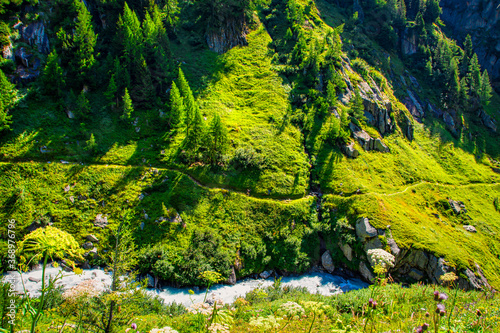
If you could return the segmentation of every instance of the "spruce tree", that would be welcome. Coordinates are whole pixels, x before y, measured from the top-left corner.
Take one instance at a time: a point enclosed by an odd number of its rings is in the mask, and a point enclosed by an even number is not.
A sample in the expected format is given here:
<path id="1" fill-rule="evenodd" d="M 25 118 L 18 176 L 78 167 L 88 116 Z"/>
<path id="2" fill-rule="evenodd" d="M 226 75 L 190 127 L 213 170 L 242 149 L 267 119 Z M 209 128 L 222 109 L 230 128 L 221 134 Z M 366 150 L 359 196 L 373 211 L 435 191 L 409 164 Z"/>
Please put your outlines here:
<path id="1" fill-rule="evenodd" d="M 43 89 L 44 89 L 46 94 L 51 95 L 55 97 L 60 97 L 64 88 L 65 84 L 65 80 L 62 69 L 59 63 L 59 58 L 55 49 L 47 56 L 47 62 L 44 68 L 42 76 Z"/>
<path id="2" fill-rule="evenodd" d="M 124 11 L 122 16 L 120 16 L 117 24 L 120 29 L 121 33 L 119 36 L 121 38 L 120 42 L 123 44 L 127 63 L 132 63 L 135 58 L 139 57 L 142 52 L 143 40 L 143 35 L 141 27 L 140 22 L 135 12 L 131 10 L 126 1 L 124 7 Z"/>
<path id="3" fill-rule="evenodd" d="M 437 20 L 440 16 L 442 12 L 442 10 L 439 4 L 439 0 L 427 0 L 426 6 L 425 8 L 424 19 L 426 23 L 433 23 L 437 21 Z"/>
<path id="4" fill-rule="evenodd" d="M 79 95 L 77 99 L 77 107 L 79 116 L 83 118 L 87 118 L 90 116 L 91 110 L 90 103 L 84 91 L 82 90 Z"/>
<path id="5" fill-rule="evenodd" d="M 132 112 L 134 111 L 132 101 L 131 99 L 127 88 L 125 88 L 124 94 L 122 99 L 123 105 L 123 109 L 122 107 L 123 113 L 121 119 L 125 121 L 129 119 L 130 119 Z"/>
<path id="6" fill-rule="evenodd" d="M 480 64 L 479 66 L 477 55 L 474 53 L 470 61 L 467 76 L 469 83 L 470 94 L 478 96 L 479 94 L 481 81 L 481 77 Z"/>
<path id="7" fill-rule="evenodd" d="M 104 94 L 108 101 L 108 104 L 112 106 L 118 106 L 117 91 L 118 90 L 115 79 L 115 74 L 112 74 L 106 91 Z"/>
<path id="8" fill-rule="evenodd" d="M 329 105 L 331 108 L 335 108 L 337 106 L 338 100 L 336 92 L 336 88 L 334 83 L 332 81 L 328 81 L 327 86 L 327 97 Z"/>
<path id="9" fill-rule="evenodd" d="M 196 109 L 194 115 L 191 128 L 188 132 L 186 137 L 184 141 L 184 147 L 189 153 L 189 157 L 192 161 L 196 156 L 203 141 L 205 132 L 205 128 L 201 114 L 199 110 L 200 109 Z"/>
<path id="10" fill-rule="evenodd" d="M 136 76 L 139 82 L 133 91 L 134 92 L 133 96 L 135 101 L 141 103 L 151 102 L 154 96 L 154 89 L 150 72 L 147 64 L 142 54 L 139 59 L 139 63 L 137 67 L 138 68 L 138 72 Z"/>
<path id="11" fill-rule="evenodd" d="M 364 115 L 364 109 L 363 100 L 361 96 L 359 88 L 356 88 L 354 96 L 351 100 L 350 103 L 350 112 L 353 117 L 359 121 L 363 121 L 362 122 L 366 121 L 366 117 Z"/>
<path id="12" fill-rule="evenodd" d="M 73 39 L 76 50 L 73 56 L 74 58 L 74 66 L 79 69 L 81 77 L 85 79 L 88 72 L 95 64 L 94 51 L 97 39 L 97 36 L 94 32 L 92 24 L 92 16 L 88 11 L 84 3 L 80 2 L 78 11 L 77 22 Z"/>
<path id="13" fill-rule="evenodd" d="M 7 78 L 4 74 L 0 68 L 0 132 L 11 129 L 10 128 L 12 121 L 12 116 L 8 113 L 10 108 L 15 105 L 16 99 L 16 91 L 13 84 L 10 83 Z"/>
<path id="14" fill-rule="evenodd" d="M 221 158 L 228 149 L 228 134 L 226 126 L 222 122 L 220 117 L 217 113 L 212 120 L 209 131 L 208 135 L 207 146 L 207 151 L 209 160 L 211 164 L 218 163 L 221 159 Z"/>
<path id="15" fill-rule="evenodd" d="M 177 81 L 180 93 L 183 98 L 183 102 L 185 111 L 185 117 L 184 121 L 188 133 L 194 120 L 194 116 L 198 108 L 196 103 L 191 89 L 187 81 L 181 68 L 179 66 L 179 73 Z"/>
<path id="16" fill-rule="evenodd" d="M 490 100 L 492 96 L 492 89 L 489 77 L 487 70 L 484 70 L 483 74 L 481 78 L 479 94 L 481 104 L 486 107 L 490 102 Z"/>
<path id="17" fill-rule="evenodd" d="M 170 107 L 171 109 L 169 117 L 169 123 L 172 128 L 177 128 L 181 126 L 184 116 L 184 106 L 182 98 L 175 82 L 172 82 L 172 87 L 170 93 Z"/>

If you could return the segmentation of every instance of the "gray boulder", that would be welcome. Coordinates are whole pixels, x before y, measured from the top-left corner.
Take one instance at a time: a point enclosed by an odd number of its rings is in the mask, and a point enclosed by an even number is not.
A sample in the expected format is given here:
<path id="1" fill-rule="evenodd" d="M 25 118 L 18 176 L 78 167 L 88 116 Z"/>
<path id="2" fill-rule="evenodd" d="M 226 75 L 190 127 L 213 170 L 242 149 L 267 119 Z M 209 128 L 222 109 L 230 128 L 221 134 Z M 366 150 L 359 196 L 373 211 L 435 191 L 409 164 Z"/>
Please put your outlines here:
<path id="1" fill-rule="evenodd" d="M 463 228 L 467 231 L 472 233 L 476 233 L 477 231 L 475 227 L 471 225 L 464 225 Z"/>
<path id="2" fill-rule="evenodd" d="M 236 284 L 237 280 L 234 266 L 233 265 L 231 272 L 231 273 L 228 278 L 226 282 L 227 284 L 234 285 Z"/>
<path id="3" fill-rule="evenodd" d="M 366 281 L 371 282 L 374 278 L 373 274 L 372 273 L 365 263 L 366 262 L 361 261 L 359 264 L 359 271 L 362 276 Z"/>
<path id="4" fill-rule="evenodd" d="M 408 274 L 411 278 L 417 281 L 419 281 L 424 278 L 424 273 L 418 269 L 412 268 Z"/>
<path id="5" fill-rule="evenodd" d="M 355 158 L 359 156 L 359 152 L 354 147 L 355 143 L 353 142 L 352 142 L 349 144 L 344 146 L 343 149 L 343 150 L 347 156 L 351 158 Z"/>
<path id="6" fill-rule="evenodd" d="M 356 233 L 359 239 L 363 240 L 364 241 L 368 238 L 374 237 L 378 235 L 377 229 L 372 226 L 369 222 L 368 218 L 362 217 L 363 218 L 359 218 L 356 222 Z"/>
<path id="7" fill-rule="evenodd" d="M 384 144 L 380 138 L 376 138 L 378 139 L 375 139 L 373 147 L 375 151 L 376 150 L 380 152 L 388 152 L 390 151 L 388 147 Z"/>
<path id="8" fill-rule="evenodd" d="M 96 227 L 105 228 L 107 227 L 108 223 L 107 216 L 105 216 L 102 214 L 97 214 L 95 220 L 94 219 L 94 224 Z"/>
<path id="9" fill-rule="evenodd" d="M 353 257 L 352 248 L 347 244 L 343 244 L 339 242 L 338 246 L 339 246 L 344 255 L 348 261 L 352 261 Z"/>
<path id="10" fill-rule="evenodd" d="M 94 235 L 92 234 L 90 234 L 86 236 L 86 240 L 88 240 L 88 241 L 97 243 L 99 242 L 98 238 Z"/>
<path id="11" fill-rule="evenodd" d="M 85 249 L 90 249 L 94 248 L 94 246 L 92 242 L 87 242 L 85 243 L 81 246 Z"/>
<path id="12" fill-rule="evenodd" d="M 332 257 L 329 251 L 328 250 L 324 252 L 321 258 L 322 266 L 330 273 L 332 273 L 333 272 L 335 268 Z"/>
<path id="13" fill-rule="evenodd" d="M 269 271 L 264 271 L 261 273 L 259 275 L 260 278 L 265 279 L 269 278 L 273 273 L 273 271 L 271 270 Z"/>

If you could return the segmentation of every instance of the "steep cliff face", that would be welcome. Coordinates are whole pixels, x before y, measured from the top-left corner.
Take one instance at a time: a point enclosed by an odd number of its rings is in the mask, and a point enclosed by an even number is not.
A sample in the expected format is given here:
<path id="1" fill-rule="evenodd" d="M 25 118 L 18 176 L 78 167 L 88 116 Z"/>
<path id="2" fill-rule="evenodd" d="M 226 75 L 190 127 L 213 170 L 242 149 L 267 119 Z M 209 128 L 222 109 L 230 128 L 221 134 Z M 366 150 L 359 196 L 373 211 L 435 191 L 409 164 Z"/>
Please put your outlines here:
<path id="1" fill-rule="evenodd" d="M 441 4 L 443 11 L 441 18 L 455 38 L 462 42 L 467 34 L 471 35 L 474 45 L 474 50 L 477 54 L 482 68 L 487 69 L 493 85 L 497 91 L 500 91 L 500 1 L 496 0 L 441 0 Z"/>

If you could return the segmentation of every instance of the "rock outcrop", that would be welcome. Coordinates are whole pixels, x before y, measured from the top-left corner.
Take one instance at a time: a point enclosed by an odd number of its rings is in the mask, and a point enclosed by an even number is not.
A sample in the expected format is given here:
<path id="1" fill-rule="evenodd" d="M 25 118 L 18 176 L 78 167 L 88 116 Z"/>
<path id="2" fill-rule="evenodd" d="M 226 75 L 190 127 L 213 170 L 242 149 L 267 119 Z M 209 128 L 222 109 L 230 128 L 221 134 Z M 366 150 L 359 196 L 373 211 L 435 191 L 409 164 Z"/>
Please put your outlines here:
<path id="1" fill-rule="evenodd" d="M 206 39 L 209 49 L 220 54 L 221 54 L 236 46 L 241 45 L 247 46 L 248 44 L 246 37 L 248 30 L 245 21 L 239 22 L 234 21 L 232 22 L 228 22 L 222 27 L 218 29 L 207 34 Z"/>
<path id="2" fill-rule="evenodd" d="M 389 149 L 383 142 L 380 138 L 375 139 L 370 136 L 366 131 L 362 130 L 358 127 L 352 123 L 349 126 L 352 132 L 354 139 L 357 140 L 364 150 L 369 151 L 374 150 L 386 153 L 390 151 Z"/>
<path id="3" fill-rule="evenodd" d="M 49 39 L 43 22 L 38 21 L 26 25 L 22 25 L 19 27 L 21 36 L 23 41 L 24 41 L 32 46 L 36 46 L 39 52 L 46 54 L 50 53 L 50 48 Z"/>
<path id="4" fill-rule="evenodd" d="M 478 59 L 483 69 L 487 70 L 494 86 L 497 91 L 500 89 L 500 29 L 498 28 L 500 23 L 500 8 L 497 1 L 469 0 L 441 0 L 440 4 L 443 10 L 441 18 L 448 28 L 450 33 L 459 41 L 464 41 L 467 34 L 471 35 L 474 46 L 474 51 L 478 54 Z"/>
<path id="5" fill-rule="evenodd" d="M 329 251 L 328 250 L 324 252 L 321 258 L 321 262 L 324 269 L 331 273 L 333 272 L 335 268 L 332 257 Z"/>
<path id="6" fill-rule="evenodd" d="M 497 132 L 497 126 L 494 118 L 493 118 L 489 115 L 482 109 L 480 109 L 478 113 L 478 116 L 481 120 L 484 126 L 493 132 Z"/>

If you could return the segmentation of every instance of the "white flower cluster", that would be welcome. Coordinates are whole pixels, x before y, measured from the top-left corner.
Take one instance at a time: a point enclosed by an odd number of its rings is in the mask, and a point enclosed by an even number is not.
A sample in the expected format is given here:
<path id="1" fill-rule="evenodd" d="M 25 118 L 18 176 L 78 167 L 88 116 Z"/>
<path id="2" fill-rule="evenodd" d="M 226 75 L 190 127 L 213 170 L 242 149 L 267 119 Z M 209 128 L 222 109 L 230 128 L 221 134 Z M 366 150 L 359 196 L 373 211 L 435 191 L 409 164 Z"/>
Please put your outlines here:
<path id="1" fill-rule="evenodd" d="M 225 324 L 217 323 L 213 323 L 208 327 L 208 331 L 211 333 L 230 333 L 229 326 Z"/>
<path id="2" fill-rule="evenodd" d="M 94 297 L 100 294 L 102 290 L 96 286 L 95 280 L 91 279 L 84 281 L 73 287 L 67 290 L 62 294 L 63 298 L 69 301 L 75 301 L 81 297 L 90 298 Z"/>
<path id="3" fill-rule="evenodd" d="M 305 311 L 302 306 L 301 307 L 298 303 L 289 301 L 285 303 L 280 306 L 280 311 L 284 313 L 286 316 L 294 318 L 299 317 L 305 313 Z"/>
<path id="4" fill-rule="evenodd" d="M 151 330 L 150 333 L 178 333 L 178 331 L 173 329 L 172 328 L 167 326 L 167 327 L 162 328 L 160 329 L 156 329 L 156 328 Z"/>
<path id="5" fill-rule="evenodd" d="M 367 251 L 369 261 L 372 267 L 376 265 L 380 265 L 385 268 L 392 267 L 394 267 L 395 258 L 393 255 L 382 249 L 372 249 Z"/>
<path id="6" fill-rule="evenodd" d="M 196 314 L 200 313 L 204 315 L 210 316 L 212 313 L 214 306 L 207 303 L 199 302 L 200 303 L 195 303 L 186 309 L 189 313 Z M 223 307 L 223 303 L 220 299 L 216 303 L 217 310 Z"/>

